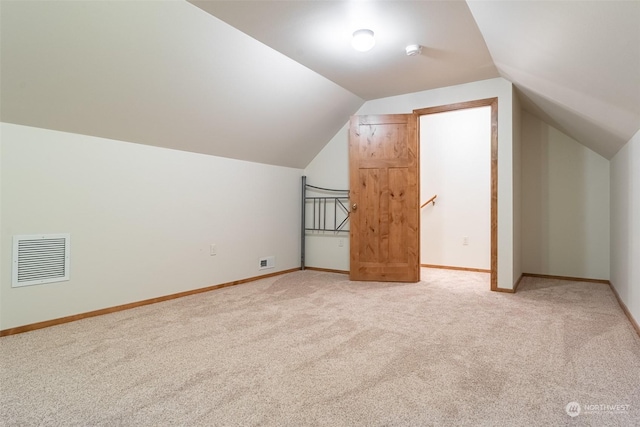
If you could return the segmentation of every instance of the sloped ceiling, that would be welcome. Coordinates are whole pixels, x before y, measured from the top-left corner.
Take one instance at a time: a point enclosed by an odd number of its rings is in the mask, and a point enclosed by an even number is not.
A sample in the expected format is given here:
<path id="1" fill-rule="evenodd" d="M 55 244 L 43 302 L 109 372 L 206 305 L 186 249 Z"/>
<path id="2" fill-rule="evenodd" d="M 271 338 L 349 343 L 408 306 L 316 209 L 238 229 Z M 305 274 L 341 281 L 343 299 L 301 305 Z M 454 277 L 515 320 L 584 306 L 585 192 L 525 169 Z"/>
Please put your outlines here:
<path id="1" fill-rule="evenodd" d="M 525 103 L 525 108 L 606 158 L 610 158 L 640 129 L 640 1 L 506 1 L 498 2 L 470 1 L 469 6 L 486 42 L 492 57 L 501 75 L 514 83 L 519 90 Z"/>
<path id="2" fill-rule="evenodd" d="M 365 100 L 502 76 L 514 82 L 526 109 L 609 159 L 640 127 L 640 1 L 613 1 L 485 1 L 192 1 L 49 1 L 0 0 L 0 117 L 1 121 L 284 166 L 304 168 Z M 361 26 L 375 30 L 378 44 L 370 53 L 355 52 L 349 47 L 349 35 Z M 421 55 L 407 58 L 403 47 L 414 42 L 425 46 Z"/>
<path id="3" fill-rule="evenodd" d="M 466 3 L 462 1 L 276 1 L 254 0 L 232 1 L 188 0 L 192 3 L 278 51 L 315 71 L 366 100 L 375 99 L 487 79 L 499 76 L 483 38 Z M 376 36 L 376 46 L 369 52 L 358 52 L 351 47 L 351 33 L 362 28 L 373 29 Z M 421 55 L 410 57 L 405 54 L 405 47 L 412 44 L 424 45 Z"/>
<path id="4" fill-rule="evenodd" d="M 5 122 L 102 137 L 270 164 L 301 168 L 306 166 L 363 102 L 358 96 L 186 2 L 176 1 L 4 1 L 0 3 L 1 24 L 0 29 L 0 119 Z"/>

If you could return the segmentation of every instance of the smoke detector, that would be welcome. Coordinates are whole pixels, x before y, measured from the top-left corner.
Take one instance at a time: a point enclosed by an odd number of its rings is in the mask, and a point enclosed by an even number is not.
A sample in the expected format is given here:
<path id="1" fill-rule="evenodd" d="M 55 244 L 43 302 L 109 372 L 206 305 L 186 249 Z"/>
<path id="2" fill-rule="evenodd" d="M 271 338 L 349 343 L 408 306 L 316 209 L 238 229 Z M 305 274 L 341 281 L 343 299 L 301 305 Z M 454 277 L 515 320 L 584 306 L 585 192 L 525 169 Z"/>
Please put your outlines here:
<path id="1" fill-rule="evenodd" d="M 417 44 L 412 44 L 414 45 L 408 45 L 405 50 L 406 50 L 406 55 L 409 56 L 414 56 L 420 54 L 422 50 L 422 46 L 421 46 Z"/>

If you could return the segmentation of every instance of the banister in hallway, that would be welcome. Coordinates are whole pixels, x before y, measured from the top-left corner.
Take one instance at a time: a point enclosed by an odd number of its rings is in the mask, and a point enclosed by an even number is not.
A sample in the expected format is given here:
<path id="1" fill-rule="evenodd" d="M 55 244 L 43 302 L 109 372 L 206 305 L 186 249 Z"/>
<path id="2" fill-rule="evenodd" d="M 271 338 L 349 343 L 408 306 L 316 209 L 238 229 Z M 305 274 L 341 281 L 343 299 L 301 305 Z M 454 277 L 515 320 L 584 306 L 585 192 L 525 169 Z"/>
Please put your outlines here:
<path id="1" fill-rule="evenodd" d="M 435 199 L 437 198 L 437 194 L 436 194 L 428 200 L 423 204 L 419 207 L 421 208 L 425 207 L 427 204 L 432 203 L 434 206 L 435 204 Z"/>

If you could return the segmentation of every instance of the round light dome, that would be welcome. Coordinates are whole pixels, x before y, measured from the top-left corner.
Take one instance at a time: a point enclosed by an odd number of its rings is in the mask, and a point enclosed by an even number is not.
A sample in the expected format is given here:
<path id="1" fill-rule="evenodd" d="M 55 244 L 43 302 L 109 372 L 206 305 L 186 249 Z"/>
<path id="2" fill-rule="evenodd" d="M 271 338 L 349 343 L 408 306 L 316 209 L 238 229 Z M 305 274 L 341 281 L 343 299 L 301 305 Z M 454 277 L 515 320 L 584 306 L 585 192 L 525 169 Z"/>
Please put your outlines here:
<path id="1" fill-rule="evenodd" d="M 361 52 L 366 52 L 373 48 L 375 44 L 374 33 L 372 30 L 366 29 L 361 29 L 353 32 L 352 44 L 353 48 Z"/>

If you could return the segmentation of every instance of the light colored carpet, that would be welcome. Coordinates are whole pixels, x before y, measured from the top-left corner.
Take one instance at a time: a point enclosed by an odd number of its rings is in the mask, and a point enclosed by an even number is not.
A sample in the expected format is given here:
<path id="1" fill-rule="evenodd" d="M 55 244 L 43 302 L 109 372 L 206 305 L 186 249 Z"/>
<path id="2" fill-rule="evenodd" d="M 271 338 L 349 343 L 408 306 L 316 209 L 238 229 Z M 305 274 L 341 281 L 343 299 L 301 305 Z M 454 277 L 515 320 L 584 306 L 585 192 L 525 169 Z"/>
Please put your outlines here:
<path id="1" fill-rule="evenodd" d="M 54 425 L 75 426 L 175 426 L 378 426 L 479 425 L 495 426 L 572 425 L 640 425 L 640 341 L 607 285 L 525 278 L 517 294 L 490 293 L 487 274 L 423 269 L 423 282 L 412 284 L 349 282 L 344 275 L 309 271 L 297 272 L 225 289 L 0 339 L 0 424 L 10 426 Z M 582 413 L 572 419 L 564 409 L 572 401 L 580 403 Z M 601 405 L 620 405 L 614 411 Z"/>

